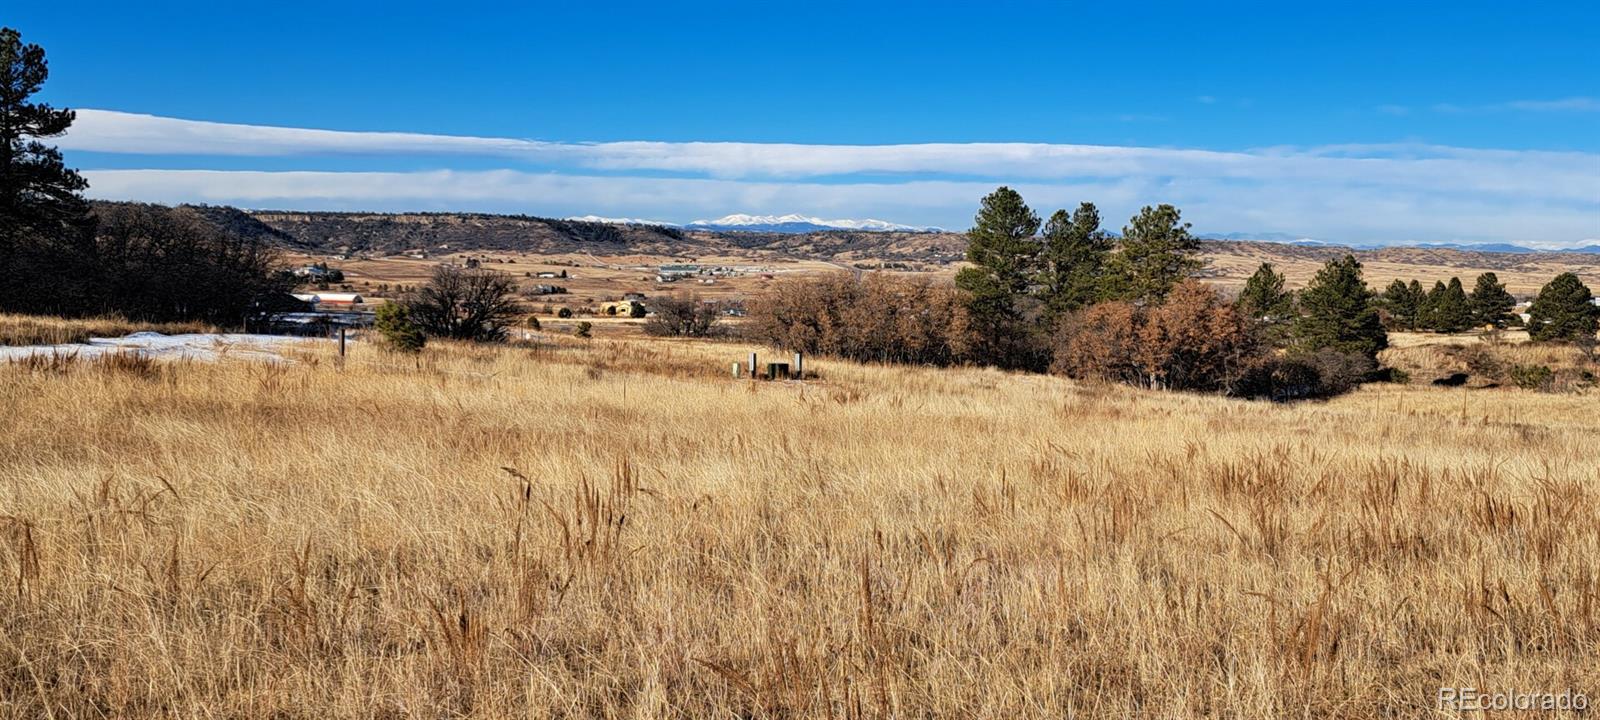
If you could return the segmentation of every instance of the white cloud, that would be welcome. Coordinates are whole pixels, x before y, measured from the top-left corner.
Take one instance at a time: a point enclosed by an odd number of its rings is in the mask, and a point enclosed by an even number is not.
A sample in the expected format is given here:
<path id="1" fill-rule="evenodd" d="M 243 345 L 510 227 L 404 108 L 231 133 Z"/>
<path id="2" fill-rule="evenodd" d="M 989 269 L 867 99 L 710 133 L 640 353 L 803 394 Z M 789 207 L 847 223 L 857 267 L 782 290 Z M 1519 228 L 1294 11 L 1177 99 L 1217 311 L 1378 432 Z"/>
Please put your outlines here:
<path id="1" fill-rule="evenodd" d="M 1505 103 L 1506 108 L 1539 112 L 1600 112 L 1600 99 L 1588 97 L 1570 97 L 1556 100 L 1524 100 Z"/>
<path id="2" fill-rule="evenodd" d="M 1600 98 L 1576 96 L 1551 100 L 1519 100 L 1487 104 L 1465 105 L 1450 103 L 1438 103 L 1431 105 L 1430 109 L 1437 113 L 1448 114 L 1492 113 L 1512 111 L 1534 112 L 1538 113 L 1587 112 L 1600 112 Z M 1408 112 L 1408 108 L 1395 105 L 1379 106 L 1378 111 L 1390 114 L 1403 115 Z"/>
<path id="3" fill-rule="evenodd" d="M 1288 232 L 1345 241 L 1482 239 L 1570 243 L 1600 235 L 1600 155 L 1590 153 L 1490 150 L 1411 144 L 1274 147 L 1237 151 L 1033 143 L 936 143 L 880 145 L 644 141 L 591 143 L 400 133 L 334 131 L 203 122 L 99 110 L 80 110 L 78 124 L 58 143 L 66 150 L 162 156 L 298 157 L 313 166 L 331 156 L 348 156 L 339 165 L 360 167 L 360 157 L 423 157 L 442 165 L 457 157 L 498 158 L 516 170 L 389 172 L 138 170 L 86 170 L 94 197 L 169 202 L 206 202 L 313 209 L 465 209 L 528 212 L 559 216 L 592 214 L 684 220 L 738 213 L 880 217 L 905 224 L 965 227 L 979 198 L 998 184 L 1016 185 L 1037 208 L 1071 207 L 1084 200 L 1100 203 L 1107 218 L 1124 218 L 1142 204 L 1174 201 L 1203 230 Z"/>
<path id="4" fill-rule="evenodd" d="M 59 142 L 64 149 L 117 153 L 256 156 L 351 154 L 491 156 L 576 171 L 651 171 L 726 178 L 789 179 L 873 174 L 988 178 L 996 181 L 1184 178 L 1223 181 L 1377 185 L 1431 192 L 1474 193 L 1489 201 L 1502 196 L 1591 204 L 1600 200 L 1600 155 L 1586 153 L 1484 150 L 1422 145 L 1350 145 L 1304 148 L 1267 148 L 1247 152 L 1041 143 L 937 143 L 881 145 L 830 145 L 716 142 L 650 142 L 567 143 L 498 138 L 318 130 L 201 122 L 99 110 L 81 110 L 77 126 Z"/>

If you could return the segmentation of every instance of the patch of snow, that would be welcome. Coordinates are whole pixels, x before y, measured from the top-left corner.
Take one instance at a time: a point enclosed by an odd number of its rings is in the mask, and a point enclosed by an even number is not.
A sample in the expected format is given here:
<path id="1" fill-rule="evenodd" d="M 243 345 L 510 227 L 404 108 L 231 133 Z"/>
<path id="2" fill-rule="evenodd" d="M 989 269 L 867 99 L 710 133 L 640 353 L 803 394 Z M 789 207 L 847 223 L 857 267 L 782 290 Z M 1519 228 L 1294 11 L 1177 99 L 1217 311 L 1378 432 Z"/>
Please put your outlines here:
<path id="1" fill-rule="evenodd" d="M 826 219 L 795 214 L 773 215 L 732 214 L 713 220 L 696 220 L 685 226 L 693 228 L 750 228 L 803 230 L 808 229 L 839 229 L 877 231 L 936 231 L 940 228 L 911 226 L 874 219 Z"/>
<path id="2" fill-rule="evenodd" d="M 587 222 L 628 225 L 645 225 L 669 227 L 679 227 L 677 224 L 663 221 L 629 218 L 611 218 L 593 215 L 587 215 L 563 218 L 569 221 Z"/>
<path id="3" fill-rule="evenodd" d="M 153 332 L 136 332 L 123 337 L 113 338 L 90 338 L 86 343 L 22 346 L 0 346 L 0 361 L 16 360 L 39 355 L 72 355 L 86 360 L 110 353 L 127 353 L 151 358 L 192 360 L 210 362 L 226 359 L 237 359 L 272 362 L 283 362 L 288 360 L 276 351 L 280 346 L 331 341 L 317 338 L 235 333 L 200 333 L 169 335 Z"/>

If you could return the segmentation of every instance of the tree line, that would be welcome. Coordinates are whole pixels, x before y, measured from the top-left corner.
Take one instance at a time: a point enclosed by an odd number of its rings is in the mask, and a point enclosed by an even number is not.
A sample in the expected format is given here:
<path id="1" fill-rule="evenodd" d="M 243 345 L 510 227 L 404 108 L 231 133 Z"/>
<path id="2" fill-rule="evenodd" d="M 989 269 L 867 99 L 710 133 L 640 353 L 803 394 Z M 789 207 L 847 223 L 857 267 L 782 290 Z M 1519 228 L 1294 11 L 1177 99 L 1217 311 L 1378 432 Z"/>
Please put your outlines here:
<path id="1" fill-rule="evenodd" d="M 1437 281 L 1431 290 L 1424 291 L 1421 282 L 1394 280 L 1379 298 L 1387 325 L 1394 329 L 1456 333 L 1476 327 L 1499 329 L 1524 326 L 1523 318 L 1514 311 L 1518 303 L 1492 271 L 1479 275 L 1472 291 L 1468 294 L 1459 278 L 1452 277 L 1448 283 Z M 1527 326 L 1531 338 L 1540 341 L 1576 341 L 1595 334 L 1596 319 L 1600 311 L 1593 303 L 1593 294 L 1575 273 L 1567 272 L 1559 275 L 1542 288 L 1529 308 Z"/>
<path id="2" fill-rule="evenodd" d="M 1174 205 L 1143 207 L 1116 236 L 1104 230 L 1095 204 L 1083 203 L 1070 213 L 1059 209 L 1043 222 L 1016 191 L 1003 186 L 983 199 L 969 234 L 968 262 L 948 288 L 922 280 L 881 274 L 786 280 L 752 302 L 748 331 L 753 338 L 780 347 L 871 361 L 944 365 L 968 363 L 1108 380 L 1150 387 L 1212 391 L 1283 399 L 1334 393 L 1381 375 L 1376 355 L 1388 345 L 1387 328 L 1451 330 L 1480 324 L 1506 326 L 1516 322 L 1515 301 L 1491 272 L 1481 277 L 1470 296 L 1457 279 L 1424 293 L 1418 283 L 1397 283 L 1380 296 L 1365 285 L 1361 264 L 1351 255 L 1329 261 L 1301 292 L 1287 291 L 1283 274 L 1263 263 L 1233 300 L 1197 280 L 1200 244 Z M 1576 276 L 1566 273 L 1542 291 L 1530 324 L 1537 340 L 1592 336 L 1595 310 Z"/>
<path id="3" fill-rule="evenodd" d="M 133 320 L 163 321 L 196 320 L 228 325 L 240 324 L 262 301 L 292 289 L 294 280 L 281 271 L 276 254 L 262 242 L 228 232 L 189 209 L 127 203 L 92 205 L 81 196 L 88 183 L 75 171 L 66 167 L 58 150 L 40 141 L 66 133 L 75 118 L 75 112 L 29 101 L 49 76 L 44 51 L 36 44 L 24 44 L 17 30 L 0 27 L 0 311 L 71 316 L 117 314 Z"/>

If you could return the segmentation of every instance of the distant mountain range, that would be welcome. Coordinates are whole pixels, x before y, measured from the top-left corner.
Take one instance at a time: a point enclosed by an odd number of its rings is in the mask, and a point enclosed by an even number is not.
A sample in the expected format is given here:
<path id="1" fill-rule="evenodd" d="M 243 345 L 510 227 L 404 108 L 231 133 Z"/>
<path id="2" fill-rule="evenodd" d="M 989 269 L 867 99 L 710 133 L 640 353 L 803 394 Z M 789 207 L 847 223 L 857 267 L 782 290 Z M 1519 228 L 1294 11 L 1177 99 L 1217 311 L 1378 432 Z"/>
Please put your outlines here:
<path id="1" fill-rule="evenodd" d="M 1204 240 L 1255 241 L 1313 247 L 1346 247 L 1359 250 L 1374 250 L 1390 247 L 1409 247 L 1425 249 L 1448 249 L 1461 251 L 1518 254 L 1533 254 L 1549 252 L 1566 253 L 1600 254 L 1600 245 L 1587 245 L 1569 248 L 1540 249 L 1509 243 L 1423 243 L 1377 244 L 1338 243 L 1281 233 L 1257 233 L 1235 232 L 1231 233 L 1206 233 L 1197 235 Z"/>
<path id="2" fill-rule="evenodd" d="M 600 223 L 622 225 L 656 226 L 663 227 L 681 227 L 677 224 L 663 221 L 629 218 L 611 218 L 593 215 L 587 215 L 563 218 L 568 221 Z"/>
<path id="3" fill-rule="evenodd" d="M 655 226 L 714 232 L 753 232 L 798 234 L 834 231 L 883 232 L 948 232 L 938 227 L 905 225 L 876 219 L 826 219 L 797 214 L 779 215 L 732 214 L 716 219 L 695 221 L 685 224 L 630 218 L 610 218 L 592 215 L 565 218 L 570 221 L 590 222 L 634 226 Z M 1550 252 L 1600 254 L 1600 243 L 1570 248 L 1539 249 L 1511 243 L 1413 243 L 1400 245 L 1349 243 L 1332 242 L 1288 233 L 1269 232 L 1198 233 L 1202 240 L 1265 242 L 1307 247 L 1345 247 L 1357 250 L 1374 250 L 1386 247 L 1409 247 L 1512 254 L 1536 254 Z M 1108 229 L 1107 234 L 1113 237 L 1121 236 L 1115 229 Z"/>
<path id="4" fill-rule="evenodd" d="M 798 233 L 837 230 L 908 232 L 941 232 L 941 228 L 911 226 L 874 219 L 825 219 L 794 214 L 780 216 L 732 214 L 713 220 L 696 220 L 686 225 L 686 229 L 698 229 L 724 231 L 790 232 Z"/>
<path id="5" fill-rule="evenodd" d="M 627 225 L 652 225 L 666 227 L 679 227 L 690 230 L 801 233 L 841 230 L 876 232 L 942 232 L 941 228 L 909 226 L 876 219 L 826 219 L 795 214 L 780 215 L 760 215 L 732 214 L 720 218 L 709 220 L 696 220 L 683 225 L 668 222 L 627 218 L 609 218 L 591 215 L 565 218 L 570 221 L 593 222 Z"/>

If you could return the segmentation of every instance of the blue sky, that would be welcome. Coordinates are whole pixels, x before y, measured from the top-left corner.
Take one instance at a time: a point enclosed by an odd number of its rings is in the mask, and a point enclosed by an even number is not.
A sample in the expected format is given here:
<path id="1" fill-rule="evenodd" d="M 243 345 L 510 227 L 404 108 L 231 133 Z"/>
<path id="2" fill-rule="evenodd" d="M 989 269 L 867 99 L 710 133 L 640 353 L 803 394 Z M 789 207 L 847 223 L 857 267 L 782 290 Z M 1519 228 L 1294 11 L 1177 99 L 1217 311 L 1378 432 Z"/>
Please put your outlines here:
<path id="1" fill-rule="evenodd" d="M 866 3 L 527 4 L 514 11 L 488 4 L 78 3 L 9 8 L 3 21 L 47 49 L 53 72 L 44 99 L 84 111 L 77 129 L 59 141 L 100 197 L 306 209 L 451 209 L 690 220 L 740 212 L 862 217 L 964 228 L 985 189 L 1011 183 L 1042 210 L 1094 200 L 1114 219 L 1154 202 L 1175 202 L 1200 231 L 1278 232 L 1350 242 L 1507 241 L 1561 245 L 1600 239 L 1600 11 L 1595 3 L 1497 4 L 1176 4 Z"/>

